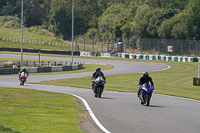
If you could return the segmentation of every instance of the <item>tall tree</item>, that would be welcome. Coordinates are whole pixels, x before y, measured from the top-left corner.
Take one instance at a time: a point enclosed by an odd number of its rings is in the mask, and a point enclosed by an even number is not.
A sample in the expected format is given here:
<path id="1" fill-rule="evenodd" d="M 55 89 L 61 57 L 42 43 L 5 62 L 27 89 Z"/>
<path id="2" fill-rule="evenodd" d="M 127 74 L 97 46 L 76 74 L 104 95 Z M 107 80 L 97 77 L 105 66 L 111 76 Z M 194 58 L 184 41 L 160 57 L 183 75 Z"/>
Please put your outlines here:
<path id="1" fill-rule="evenodd" d="M 51 0 L 24 0 L 24 5 L 25 5 L 24 9 L 24 13 L 25 25 L 28 27 L 37 25 L 41 25 L 45 23 L 49 18 L 48 13 L 49 15 L 50 9 L 49 11 L 50 5 L 49 7 Z"/>
<path id="2" fill-rule="evenodd" d="M 189 4 L 186 7 L 183 19 L 184 23 L 184 28 L 186 32 L 186 39 L 192 39 L 196 40 L 197 38 L 199 41 L 200 37 L 200 22 L 199 24 L 200 20 L 200 1 L 198 0 L 190 0 Z"/>

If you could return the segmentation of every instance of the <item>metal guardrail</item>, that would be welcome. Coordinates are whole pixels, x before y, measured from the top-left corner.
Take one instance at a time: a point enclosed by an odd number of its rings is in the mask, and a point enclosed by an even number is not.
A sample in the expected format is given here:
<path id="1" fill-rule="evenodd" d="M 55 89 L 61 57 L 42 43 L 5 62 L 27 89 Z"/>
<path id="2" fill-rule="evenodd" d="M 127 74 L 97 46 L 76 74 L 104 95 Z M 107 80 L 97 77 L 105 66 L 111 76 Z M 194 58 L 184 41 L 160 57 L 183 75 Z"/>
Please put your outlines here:
<path id="1" fill-rule="evenodd" d="M 23 64 L 28 72 L 31 73 L 41 73 L 50 72 L 67 71 L 78 70 L 83 69 L 83 64 L 79 62 L 80 63 L 74 63 L 73 66 L 70 62 L 66 63 L 58 62 L 60 63 L 54 62 L 41 62 L 41 63 L 33 61 L 24 61 Z M 20 70 L 20 68 L 0 68 L 0 75 L 1 75 L 18 74 Z M 20 62 L 15 62 L 16 67 L 19 67 Z"/>

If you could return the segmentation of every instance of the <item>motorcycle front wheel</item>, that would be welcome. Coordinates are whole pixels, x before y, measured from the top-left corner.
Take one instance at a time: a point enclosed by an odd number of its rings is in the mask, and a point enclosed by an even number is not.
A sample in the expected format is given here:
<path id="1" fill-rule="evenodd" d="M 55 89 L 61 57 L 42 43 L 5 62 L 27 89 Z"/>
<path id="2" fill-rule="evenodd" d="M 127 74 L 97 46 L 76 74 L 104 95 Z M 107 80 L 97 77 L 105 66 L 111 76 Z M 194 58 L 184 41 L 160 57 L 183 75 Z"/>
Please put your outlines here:
<path id="1" fill-rule="evenodd" d="M 151 95 L 152 94 L 148 93 L 146 95 L 146 105 L 149 106 L 150 102 Z"/>
<path id="2" fill-rule="evenodd" d="M 97 87 L 97 97 L 100 98 L 101 98 L 101 96 L 103 89 L 102 87 Z"/>

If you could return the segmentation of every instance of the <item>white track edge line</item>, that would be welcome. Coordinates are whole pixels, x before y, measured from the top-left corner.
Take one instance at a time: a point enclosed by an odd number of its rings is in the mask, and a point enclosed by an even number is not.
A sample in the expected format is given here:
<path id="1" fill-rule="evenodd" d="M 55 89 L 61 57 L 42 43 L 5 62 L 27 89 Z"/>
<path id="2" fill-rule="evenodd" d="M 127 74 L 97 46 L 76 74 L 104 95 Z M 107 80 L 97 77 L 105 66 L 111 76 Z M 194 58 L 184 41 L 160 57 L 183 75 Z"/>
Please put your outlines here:
<path id="1" fill-rule="evenodd" d="M 106 133 L 112 133 L 106 129 L 99 121 L 94 114 L 92 110 L 86 101 L 86 100 L 79 96 L 71 93 L 67 93 L 74 96 L 80 99 L 84 104 L 88 112 L 94 121 L 100 129 Z"/>

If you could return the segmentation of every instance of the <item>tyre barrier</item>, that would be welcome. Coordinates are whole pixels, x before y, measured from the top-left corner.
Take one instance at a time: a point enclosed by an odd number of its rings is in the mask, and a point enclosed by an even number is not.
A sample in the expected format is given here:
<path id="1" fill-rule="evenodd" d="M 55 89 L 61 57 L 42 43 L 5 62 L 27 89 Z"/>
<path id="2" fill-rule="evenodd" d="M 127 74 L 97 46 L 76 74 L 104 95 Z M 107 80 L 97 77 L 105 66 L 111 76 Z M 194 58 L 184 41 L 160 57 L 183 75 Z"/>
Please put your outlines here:
<path id="1" fill-rule="evenodd" d="M 31 73 L 39 73 L 54 72 L 67 71 L 78 70 L 83 69 L 83 65 L 81 62 L 80 64 L 76 64 L 67 66 L 60 66 L 44 67 L 25 67 L 28 72 Z M 18 74 L 20 70 L 20 68 L 1 68 L 0 71 L 0 75 L 7 75 L 14 74 Z"/>
<path id="2" fill-rule="evenodd" d="M 195 57 L 189 57 L 179 56 L 175 56 L 159 55 L 144 54 L 140 54 L 126 53 L 108 53 L 92 52 L 85 52 L 81 51 L 80 54 L 80 56 L 93 56 L 98 57 L 96 56 L 101 57 L 114 57 L 123 58 L 136 59 L 153 60 L 160 60 L 167 61 L 184 62 L 199 62 L 199 58 Z"/>

